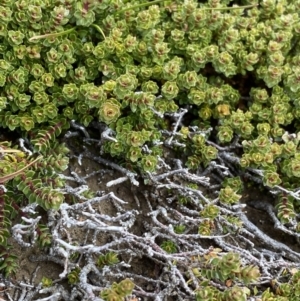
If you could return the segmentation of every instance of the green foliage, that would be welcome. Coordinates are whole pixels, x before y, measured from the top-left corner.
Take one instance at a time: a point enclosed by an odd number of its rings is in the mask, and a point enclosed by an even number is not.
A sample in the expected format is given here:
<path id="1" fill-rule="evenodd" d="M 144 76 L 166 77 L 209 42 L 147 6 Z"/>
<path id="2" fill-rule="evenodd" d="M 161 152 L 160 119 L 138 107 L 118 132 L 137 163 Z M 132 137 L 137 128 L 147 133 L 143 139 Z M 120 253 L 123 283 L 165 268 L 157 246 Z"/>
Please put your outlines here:
<path id="1" fill-rule="evenodd" d="M 5 184 L 6 192 L 1 187 L 0 194 L 0 254 L 1 262 L 0 269 L 6 277 L 17 270 L 18 266 L 17 261 L 17 257 L 8 250 L 10 249 L 7 240 L 10 236 L 11 220 L 14 219 L 18 221 L 21 216 L 26 216 L 29 214 L 23 212 L 20 208 L 24 202 L 31 203 L 35 202 L 45 209 L 58 209 L 64 200 L 64 195 L 55 189 L 63 186 L 64 182 L 57 174 L 65 170 L 68 164 L 68 158 L 65 156 L 69 150 L 62 144 L 52 144 L 52 147 L 44 151 L 45 157 L 41 156 L 36 158 L 30 157 L 26 157 L 25 153 L 15 148 L 11 148 L 7 142 L 0 145 L 0 183 Z M 48 229 L 45 225 L 39 224 L 36 229 L 37 241 L 42 248 L 50 246 L 52 238 Z"/>
<path id="2" fill-rule="evenodd" d="M 131 294 L 133 289 L 135 285 L 134 284 L 130 279 L 127 278 L 121 281 L 122 282 L 116 283 L 114 282 L 110 288 L 106 289 L 101 292 L 100 297 L 102 298 L 106 301 L 123 301 L 125 297 Z"/>
<path id="3" fill-rule="evenodd" d="M 72 285 L 73 285 L 79 282 L 79 277 L 80 271 L 81 271 L 79 267 L 74 268 L 67 276 L 68 282 L 68 283 Z"/>
<path id="4" fill-rule="evenodd" d="M 279 194 L 278 201 L 276 207 L 277 211 L 277 215 L 280 221 L 284 224 L 285 224 L 295 219 L 296 215 L 295 209 L 294 206 L 294 199 L 290 196 L 288 196 L 283 193 L 280 196 Z"/>
<path id="5" fill-rule="evenodd" d="M 41 162 L 36 164 L 35 169 L 26 171 L 27 172 L 20 175 L 16 175 L 12 183 L 12 188 L 15 187 L 25 195 L 30 203 L 36 202 L 45 209 L 58 209 L 64 199 L 63 194 L 59 191 L 53 189 L 53 188 L 62 187 L 64 182 L 58 177 L 57 173 L 64 171 L 68 165 L 68 158 L 65 156 L 68 151 L 65 146 L 56 144 L 57 145 L 53 145 L 53 149 L 47 149 L 46 156 Z M 44 135 L 47 138 L 38 138 L 38 142 L 35 144 L 43 144 L 49 136 Z"/>
<path id="6" fill-rule="evenodd" d="M 3 250 L 0 254 L 1 261 L 0 262 L 0 268 L 1 274 L 2 272 L 5 277 L 8 277 L 9 275 L 16 274 L 17 271 L 19 267 L 17 261 L 18 257 L 10 252 L 11 246 L 9 246 L 7 245 L 5 250 Z"/>
<path id="7" fill-rule="evenodd" d="M 229 177 L 225 179 L 222 184 L 223 187 L 230 187 L 235 191 L 239 193 L 241 193 L 243 190 L 243 183 L 240 177 L 235 177 L 229 178 Z"/>
<path id="8" fill-rule="evenodd" d="M 250 295 L 250 290 L 246 287 L 249 283 L 257 281 L 260 277 L 260 273 L 258 267 L 250 265 L 243 266 L 239 254 L 230 252 L 222 256 L 220 255 L 221 249 L 212 249 L 210 252 L 202 257 L 194 258 L 193 261 L 199 265 L 199 268 L 194 267 L 193 271 L 194 275 L 199 279 L 200 288 L 196 292 L 196 300 L 199 301 L 213 300 L 220 301 L 234 300 L 239 301 L 246 301 L 248 296 Z M 208 285 L 208 280 L 212 279 L 225 283 L 229 288 L 222 292 Z M 235 283 L 239 283 L 239 285 L 235 285 Z"/>
<path id="9" fill-rule="evenodd" d="M 266 289 L 262 294 L 261 300 L 264 301 L 287 301 L 292 300 L 290 301 L 295 301 L 299 299 L 300 291 L 300 284 L 299 280 L 300 276 L 300 272 L 298 270 L 295 270 L 291 271 L 291 280 L 287 283 L 278 283 L 278 281 L 274 280 L 270 281 L 273 289 L 271 292 L 270 288 Z"/>
<path id="10" fill-rule="evenodd" d="M 169 240 L 164 240 L 166 241 L 163 241 L 161 245 L 160 245 L 163 250 L 170 254 L 178 252 L 177 251 L 177 247 L 175 243 L 173 241 Z"/>
<path id="11" fill-rule="evenodd" d="M 175 225 L 174 227 L 174 231 L 176 234 L 180 234 L 184 233 L 185 229 L 186 229 L 185 225 L 179 224 L 180 225 Z"/>
<path id="12" fill-rule="evenodd" d="M 186 140 L 189 144 L 189 154 L 192 153 L 192 155 L 188 157 L 186 164 L 188 168 L 193 169 L 194 169 L 198 168 L 201 163 L 205 166 L 209 164 L 212 160 L 217 158 L 217 149 L 214 147 L 210 145 L 206 145 L 205 141 L 206 139 L 207 138 L 202 135 L 195 135 L 190 139 Z"/>
<path id="13" fill-rule="evenodd" d="M 203 210 L 200 212 L 200 216 L 206 218 L 210 218 L 212 219 L 218 216 L 220 211 L 220 210 L 217 206 L 213 205 L 208 205 L 206 206 L 205 206 Z"/>
<path id="14" fill-rule="evenodd" d="M 51 287 L 53 283 L 53 281 L 51 279 L 44 276 L 43 276 L 42 280 L 41 280 L 43 288 Z"/>
<path id="15" fill-rule="evenodd" d="M 250 266 L 243 266 L 240 259 L 240 255 L 236 253 L 230 252 L 222 256 L 216 255 L 221 251 L 218 249 L 214 249 L 213 251 L 204 256 L 206 268 L 202 272 L 204 276 L 209 278 L 216 277 L 223 281 L 229 278 L 234 279 L 240 279 L 244 283 L 248 283 L 256 281 L 260 277 L 260 273 L 258 267 L 249 265 Z M 211 269 L 208 268 L 211 267 Z"/>
<path id="16" fill-rule="evenodd" d="M 6 249 L 12 217 L 20 216 L 20 202 L 36 203 L 46 210 L 59 208 L 65 197 L 58 189 L 65 183 L 56 175 L 66 169 L 68 164 L 67 149 L 57 143 L 57 137 L 68 128 L 72 119 L 87 127 L 94 119 L 103 123 L 111 130 L 114 139 L 103 141 L 102 151 L 118 160 L 122 164 L 142 173 L 157 171 L 164 147 L 172 129 L 172 114 L 187 108 L 189 116 L 180 125 L 172 140 L 180 143 L 176 149 L 188 169 L 195 170 L 202 166 L 206 167 L 219 156 L 217 148 L 208 139 L 215 141 L 226 149 L 236 139 L 242 147 L 237 153 L 242 171 L 250 168 L 261 171 L 262 185 L 272 188 L 284 183 L 286 189 L 296 189 L 300 177 L 299 132 L 300 103 L 299 32 L 299 1 L 253 1 L 246 7 L 234 7 L 240 1 L 155 1 L 142 3 L 138 1 L 59 1 L 16 1 L 7 0 L 0 4 L 0 123 L 2 127 L 17 131 L 28 138 L 39 157 L 27 157 L 21 152 L 1 152 L 0 161 L 0 183 L 6 185 L 7 193 L 0 189 L 0 245 L 3 249 L 0 269 L 7 274 L 15 269 L 13 254 L 9 256 Z M 204 264 L 201 278 L 223 281 L 228 278 L 237 279 L 246 284 L 258 277 L 257 267 L 242 267 L 238 257 L 231 253 L 222 257 L 217 256 Z M 229 178 L 224 181 L 217 200 L 224 205 L 238 204 L 244 186 L 240 178 Z M 216 204 L 205 204 L 200 213 L 201 221 L 197 228 L 200 235 L 211 235 L 215 229 L 215 220 L 221 214 Z M 282 223 L 294 222 L 300 209 L 291 196 L 279 195 L 276 214 Z M 249 293 L 244 287 L 233 286 L 222 296 L 223 300 L 246 300 Z M 49 246 L 51 238 L 46 226 L 38 225 L 38 241 L 43 248 Z M 197 293 L 197 300 L 212 300 L 220 298 L 215 289 L 206 287 Z M 105 300 L 117 300 L 124 297 L 115 283 L 114 289 L 105 290 Z M 98 258 L 98 266 L 117 263 L 116 254 L 108 253 Z M 177 245 L 171 241 L 163 241 L 162 248 L 169 253 L 177 252 Z M 227 221 L 240 227 L 241 223 L 237 217 L 222 215 Z M 192 199 L 185 195 L 178 195 L 177 199 L 180 204 L 188 204 Z M 182 233 L 185 227 L 178 225 L 174 227 L 175 233 Z M 273 293 L 266 292 L 264 298 L 273 299 Z M 297 134 L 289 135 L 286 129 L 290 129 Z M 164 120 L 166 115 L 171 116 L 170 120 Z M 214 131 L 206 132 L 212 126 Z"/>
<path id="17" fill-rule="evenodd" d="M 221 202 L 227 204 L 233 204 L 238 202 L 241 197 L 241 195 L 238 195 L 235 190 L 230 187 L 231 186 L 226 186 L 226 187 L 220 190 L 220 192 L 219 197 Z"/>
<path id="18" fill-rule="evenodd" d="M 2 100 L 0 118 L 2 126 L 13 130 L 18 128 L 26 132 L 39 128 L 40 135 L 46 136 L 47 127 L 63 122 L 62 128 L 66 128 L 69 120 L 76 119 L 86 126 L 95 118 L 109 125 L 116 133 L 117 143 L 107 141 L 104 150 L 112 155 L 127 161 L 143 171 L 152 172 L 157 168 L 157 157 L 162 151 L 161 146 L 156 146 L 154 142 L 161 139 L 161 121 L 159 116 L 153 113 L 156 109 L 159 113 L 175 112 L 179 105 L 187 101 L 196 106 L 200 116 L 209 119 L 214 111 L 216 116 L 228 116 L 238 101 L 238 93 L 229 85 L 219 87 L 208 84 L 199 71 L 204 68 L 206 63 L 211 62 L 217 72 L 230 76 L 242 69 L 237 62 L 240 58 L 233 54 L 234 44 L 241 40 L 239 31 L 226 24 L 225 37 L 220 37 L 219 46 L 213 43 L 213 36 L 222 26 L 222 13 L 218 12 L 218 21 L 208 28 L 201 26 L 199 20 L 207 18 L 212 12 L 204 11 L 194 3 L 193 10 L 188 9 L 189 3 L 175 3 L 178 9 L 169 11 L 163 0 L 152 3 L 131 2 L 129 7 L 122 10 L 121 5 L 111 5 L 106 1 L 88 3 L 89 9 L 82 3 L 72 3 L 67 8 L 50 1 L 45 8 L 32 4 L 27 14 L 23 12 L 28 3 L 23 1 L 14 5 L 1 6 L 3 12 L 2 47 L 0 83 L 6 88 L 0 94 Z M 195 158 L 191 156 L 187 164 L 191 169 L 200 163 L 206 165 L 216 157 L 216 150 L 211 146 L 204 146 Z M 133 133 L 142 135 L 141 146 L 148 146 L 140 151 L 133 148 L 116 123 L 124 117 L 131 126 L 127 133 L 129 137 Z M 40 151 L 50 147 L 48 142 L 58 135 L 56 130 L 45 139 L 34 138 L 36 149 Z M 244 64 L 248 69 L 258 63 L 256 54 L 253 50 L 249 56 L 246 50 Z M 277 62 L 283 59 L 278 53 L 271 60 Z M 185 21 L 190 30 L 186 32 L 181 29 Z M 101 85 L 94 84 L 96 79 L 101 79 Z M 251 131 L 250 125 L 245 123 L 245 128 Z M 208 102 L 213 108 L 205 106 Z"/>
<path id="19" fill-rule="evenodd" d="M 0 245 L 5 247 L 6 245 L 7 247 L 7 240 L 10 236 L 11 219 L 10 218 L 11 214 L 14 213 L 14 208 L 7 202 L 5 202 L 4 191 L 2 188 L 0 191 Z"/>
<path id="20" fill-rule="evenodd" d="M 113 265 L 118 263 L 119 261 L 119 260 L 116 253 L 112 252 L 108 252 L 107 254 L 101 255 L 98 257 L 97 261 L 97 265 L 100 269 L 107 265 Z"/>
<path id="21" fill-rule="evenodd" d="M 200 223 L 198 229 L 198 234 L 203 235 L 210 236 L 215 228 L 213 219 L 209 219 L 211 218 L 207 219 L 206 219 L 201 222 Z"/>
<path id="22" fill-rule="evenodd" d="M 40 224 L 39 223 L 38 230 L 38 240 L 39 246 L 43 248 L 48 247 L 51 245 L 52 237 L 49 230 L 47 226 Z"/>

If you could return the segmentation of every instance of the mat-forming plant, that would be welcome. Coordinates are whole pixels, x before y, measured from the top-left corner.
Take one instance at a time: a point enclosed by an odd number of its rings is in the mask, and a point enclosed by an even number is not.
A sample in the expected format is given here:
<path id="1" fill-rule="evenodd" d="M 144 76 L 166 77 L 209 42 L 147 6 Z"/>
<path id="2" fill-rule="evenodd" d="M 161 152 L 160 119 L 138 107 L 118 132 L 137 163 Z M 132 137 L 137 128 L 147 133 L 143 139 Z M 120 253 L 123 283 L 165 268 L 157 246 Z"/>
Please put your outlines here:
<path id="1" fill-rule="evenodd" d="M 6 288 L 2 293 L 8 300 L 96 300 L 114 301 L 137 300 L 257 301 L 295 301 L 299 299 L 300 291 L 299 215 L 300 139 L 300 43 L 300 0 L 249 0 L 241 1 L 219 0 L 198 1 L 194 0 L 156 0 L 147 2 L 123 0 L 5 0 L 0 2 L 0 123 L 4 134 L 0 149 L 0 268 Z M 14 252 L 14 242 L 28 249 L 39 244 L 45 255 L 31 256 L 32 261 L 53 261 L 63 267 L 58 279 L 49 279 L 46 274 L 39 283 L 16 282 L 12 279 L 18 272 L 18 259 Z M 295 242 L 294 248 L 268 235 L 259 227 L 251 222 L 247 213 L 248 206 L 264 211 L 275 229 Z M 107 191 L 92 191 L 88 186 L 88 179 L 95 176 L 103 177 L 113 171 L 113 176 L 105 183 Z M 100 168 L 80 176 L 69 162 L 81 164 L 87 159 Z M 117 196 L 112 189 L 123 183 L 131 187 L 132 203 Z M 115 214 L 104 214 L 100 208 L 105 200 L 113 206 Z M 8 142 L 11 131 L 20 139 Z M 142 234 L 135 228 L 142 224 Z M 270 201 L 260 197 L 267 193 Z M 250 192 L 257 191 L 256 200 Z"/>

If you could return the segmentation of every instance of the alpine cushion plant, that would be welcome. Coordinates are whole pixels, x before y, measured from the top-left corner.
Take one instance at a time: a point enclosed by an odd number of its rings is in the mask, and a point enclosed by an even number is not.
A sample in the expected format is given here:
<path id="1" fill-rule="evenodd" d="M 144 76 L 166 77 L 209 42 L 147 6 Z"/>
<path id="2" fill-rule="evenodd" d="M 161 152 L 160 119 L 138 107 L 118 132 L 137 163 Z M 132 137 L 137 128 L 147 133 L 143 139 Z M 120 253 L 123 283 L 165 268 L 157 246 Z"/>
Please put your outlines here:
<path id="1" fill-rule="evenodd" d="M 299 14 L 300 0 L 281 0 L 245 1 L 245 6 L 238 6 L 233 0 L 210 0 L 201 2 L 194 0 L 154 1 L 148 2 L 121 0 L 71 0 L 65 1 L 17 0 L 5 0 L 0 3 L 0 121 L 1 126 L 24 136 L 34 152 L 41 154 L 42 159 L 33 163 L 32 159 L 13 155 L 1 158 L 1 176 L 13 180 L 5 184 L 8 193 L 1 193 L 1 220 L 3 231 L 0 241 L 5 245 L 10 224 L 7 215 L 19 203 L 12 199 L 17 190 L 19 200 L 25 196 L 29 202 L 38 204 L 45 209 L 58 209 L 65 199 L 59 189 L 64 182 L 56 175 L 68 167 L 67 148 L 57 143 L 57 137 L 68 128 L 73 120 L 87 127 L 94 121 L 102 123 L 101 154 L 116 160 L 132 172 L 141 174 L 146 183 L 155 183 L 153 176 L 170 168 L 165 162 L 169 149 L 187 170 L 197 173 L 201 170 L 217 168 L 224 181 L 217 192 L 218 204 L 202 204 L 201 221 L 197 226 L 199 235 L 209 235 L 214 232 L 215 220 L 225 213 L 217 206 L 238 206 L 242 192 L 242 180 L 249 179 L 257 182 L 277 195 L 277 216 L 282 224 L 292 223 L 290 231 L 299 232 L 300 227 L 297 218 L 299 212 L 297 187 L 300 174 L 299 130 L 300 104 Z M 214 275 L 202 274 L 202 280 L 215 276 L 223 281 L 229 274 L 232 279 L 241 279 L 246 283 L 258 277 L 257 268 L 250 266 L 241 269 L 238 256 L 230 253 L 236 265 L 228 266 L 215 259 Z M 221 300 L 246 300 L 249 290 L 233 287 Z M 128 281 L 129 288 L 123 292 L 118 283 L 102 293 L 107 300 L 111 294 L 121 298 L 130 293 L 132 284 Z M 178 246 L 168 237 L 161 246 L 171 254 L 177 251 Z M 198 301 L 216 297 L 215 289 L 207 289 L 197 295 Z M 50 241 L 44 226 L 39 226 L 38 232 L 45 245 Z M 227 216 L 223 222 L 230 221 L 240 227 L 241 221 L 234 216 Z M 182 204 L 193 198 L 179 195 Z M 79 269 L 69 279 L 78 279 Z M 193 192 L 199 187 L 186 187 Z M 231 167 L 226 170 L 225 163 Z"/>

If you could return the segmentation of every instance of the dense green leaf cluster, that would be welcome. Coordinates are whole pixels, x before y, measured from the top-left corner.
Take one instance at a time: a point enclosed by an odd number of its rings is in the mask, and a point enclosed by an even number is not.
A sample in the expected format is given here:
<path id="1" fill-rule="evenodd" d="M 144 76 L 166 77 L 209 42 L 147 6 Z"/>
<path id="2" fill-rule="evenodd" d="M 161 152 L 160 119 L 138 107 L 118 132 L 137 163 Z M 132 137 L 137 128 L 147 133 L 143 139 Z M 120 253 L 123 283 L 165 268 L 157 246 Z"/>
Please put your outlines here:
<path id="1" fill-rule="evenodd" d="M 0 144 L 0 182 L 6 186 L 0 188 L 0 248 L 1 256 L 0 271 L 7 275 L 15 272 L 18 266 L 16 262 L 16 257 L 10 249 L 8 239 L 11 235 L 12 220 L 18 221 L 23 216 L 29 218 L 32 214 L 21 211 L 22 206 L 29 204 L 38 204 L 44 209 L 58 209 L 60 205 L 64 202 L 64 194 L 56 189 L 64 186 L 64 181 L 57 175 L 68 167 L 68 159 L 66 156 L 68 149 L 62 144 L 54 144 L 52 149 L 48 149 L 45 153 L 45 157 L 41 156 L 35 159 L 31 157 L 26 156 L 25 153 L 15 148 L 10 148 L 7 143 Z M 48 247 L 51 243 L 51 235 L 47 227 L 43 224 L 39 223 L 34 231 L 36 232 L 37 241 L 41 247 Z"/>
<path id="2" fill-rule="evenodd" d="M 108 141 L 104 148 L 107 153 L 122 158 L 131 166 L 137 166 L 146 171 L 156 171 L 157 157 L 163 152 L 158 142 L 162 140 L 161 131 L 168 126 L 158 113 L 174 112 L 181 106 L 185 106 L 198 115 L 192 121 L 197 125 L 204 124 L 209 125 L 212 119 L 219 119 L 217 136 L 220 143 L 230 143 L 236 134 L 247 141 L 255 139 L 275 139 L 268 147 L 257 150 L 246 147 L 241 166 L 253 166 L 265 169 L 264 184 L 271 186 L 280 183 L 285 174 L 290 178 L 297 177 L 297 156 L 292 151 L 280 167 L 276 162 L 281 153 L 273 155 L 269 151 L 273 144 L 281 141 L 286 126 L 292 124 L 297 128 L 297 110 L 291 110 L 297 103 L 298 13 L 299 1 L 266 1 L 257 9 L 255 0 L 246 9 L 235 7 L 225 10 L 228 1 L 210 1 L 200 4 L 195 1 L 162 1 L 156 5 L 144 5 L 137 1 L 69 1 L 64 5 L 51 1 L 6 1 L 1 7 L 1 30 L 0 69 L 3 89 L 1 93 L 1 125 L 12 130 L 19 128 L 26 131 L 52 123 L 75 119 L 87 125 L 95 118 L 105 123 L 115 131 L 114 141 Z M 196 168 L 200 163 L 207 164 L 216 157 L 216 148 L 199 144 L 188 132 L 182 137 L 186 144 L 191 145 L 191 153 L 186 166 Z M 241 103 L 241 94 L 245 97 L 245 92 L 237 89 L 234 78 L 235 74 L 248 79 L 250 100 Z M 283 175 L 278 174 L 279 169 L 284 171 Z M 249 110 L 240 110 L 241 105 Z"/>
<path id="3" fill-rule="evenodd" d="M 133 289 L 135 285 L 134 284 L 130 279 L 127 278 L 118 283 L 113 283 L 111 287 L 103 290 L 100 295 L 105 301 L 120 301 L 124 300 L 125 297 L 131 294 Z"/>
<path id="4" fill-rule="evenodd" d="M 109 252 L 103 255 L 100 255 L 97 260 L 97 266 L 100 268 L 102 268 L 107 265 L 113 265 L 118 263 L 119 261 L 117 254 L 113 252 Z"/>
<path id="5" fill-rule="evenodd" d="M 257 0 L 245 1 L 246 6 L 240 8 L 228 0 L 212 0 L 201 2 L 194 0 L 155 1 L 146 3 L 123 0 L 70 0 L 66 1 L 38 0 L 4 0 L 0 5 L 0 125 L 11 130 L 18 130 L 29 138 L 35 151 L 44 155 L 41 161 L 26 167 L 33 160 L 16 155 L 2 156 L 0 162 L 0 177 L 14 180 L 7 184 L 7 192 L 0 190 L 0 245 L 6 247 L 11 214 L 15 214 L 24 197 L 31 203 L 35 202 L 45 209 L 57 209 L 64 200 L 63 193 L 52 188 L 61 188 L 64 182 L 56 175 L 65 169 L 68 163 L 65 147 L 56 143 L 56 138 L 73 119 L 87 127 L 95 119 L 110 128 L 110 136 L 104 139 L 103 152 L 118 159 L 128 167 L 143 172 L 156 172 L 164 143 L 170 145 L 169 135 L 178 142 L 175 149 L 182 157 L 187 168 L 197 170 L 200 165 L 207 166 L 218 157 L 217 146 L 206 141 L 211 138 L 222 147 L 230 145 L 236 137 L 244 149 L 237 163 L 242 170 L 252 169 L 259 170 L 264 185 L 272 189 L 283 182 L 286 189 L 297 188 L 300 175 L 299 128 L 300 107 L 299 0 L 265 0 L 258 4 Z M 212 268 L 202 275 L 224 281 L 228 277 L 242 280 L 247 283 L 259 274 L 254 267 L 243 270 L 233 254 L 232 258 L 211 261 Z M 224 205 L 235 205 L 240 199 L 241 183 L 239 179 L 224 182 L 218 200 Z M 282 194 L 278 198 L 278 216 L 282 223 L 294 222 L 297 215 L 294 197 Z M 210 235 L 219 212 L 218 206 L 208 204 L 200 213 L 203 220 L 198 229 L 199 234 Z M 247 300 L 248 290 L 233 286 L 221 300 Z M 115 284 L 113 291 L 107 290 L 102 294 L 104 299 L 126 296 L 133 288 L 127 280 L 128 289 L 122 290 L 120 284 Z M 172 117 L 183 108 L 189 113 L 172 133 Z M 7 274 L 15 269 L 5 250 L 0 268 Z M 214 300 L 214 289 L 207 288 L 197 294 L 198 300 Z M 49 244 L 49 234 L 42 224 L 39 231 L 42 246 Z M 176 252 L 176 245 L 171 241 L 166 241 L 161 246 L 169 253 Z M 98 264 L 102 266 L 107 258 L 102 258 Z M 207 130 L 216 124 L 212 132 Z M 299 223 L 294 223 L 299 232 Z M 231 222 L 238 223 L 233 217 Z M 232 260 L 234 264 L 226 266 Z"/>
<path id="6" fill-rule="evenodd" d="M 248 296 L 250 296 L 251 292 L 247 286 L 249 283 L 254 282 L 260 277 L 260 273 L 258 267 L 250 265 L 242 267 L 239 255 L 235 253 L 230 252 L 223 256 L 219 256 L 221 249 L 214 249 L 202 258 L 193 259 L 202 267 L 200 268 L 194 268 L 193 271 L 194 275 L 200 280 L 201 288 L 196 291 L 196 300 L 199 301 L 213 300 L 224 301 L 230 300 L 241 301 L 246 301 Z M 219 280 L 225 282 L 229 289 L 224 292 L 221 292 L 214 288 L 208 285 L 211 279 Z M 233 284 L 235 281 L 239 281 L 243 284 L 239 286 Z"/>

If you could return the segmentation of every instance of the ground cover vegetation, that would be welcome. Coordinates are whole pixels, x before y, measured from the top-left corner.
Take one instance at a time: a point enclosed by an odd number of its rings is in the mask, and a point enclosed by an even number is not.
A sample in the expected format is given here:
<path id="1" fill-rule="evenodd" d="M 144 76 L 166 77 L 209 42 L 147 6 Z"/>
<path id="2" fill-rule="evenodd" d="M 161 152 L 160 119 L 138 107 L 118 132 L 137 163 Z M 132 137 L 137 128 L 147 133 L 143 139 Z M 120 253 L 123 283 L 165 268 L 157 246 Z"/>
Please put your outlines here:
<path id="1" fill-rule="evenodd" d="M 299 244 L 300 226 L 299 216 L 300 140 L 300 0 L 257 0 L 241 1 L 219 0 L 199 1 L 191 0 L 153 1 L 99 0 L 3 0 L 0 5 L 0 121 L 3 131 L 12 132 L 20 138 L 15 141 L 3 141 L 0 146 L 0 269 L 6 287 L 12 287 L 10 280 L 18 271 L 18 262 L 11 243 L 11 237 L 26 249 L 38 245 L 48 254 L 31 259 L 52 261 L 63 266 L 58 279 L 43 278 L 37 285 L 19 285 L 13 297 L 9 289 L 4 293 L 9 300 L 139 300 L 155 300 L 240 301 L 253 300 L 298 301 L 300 293 L 300 252 L 265 233 L 248 219 L 245 209 L 248 205 L 267 213 L 273 226 Z M 108 189 L 126 183 L 132 187 L 134 208 L 127 208 L 128 204 L 113 192 L 93 191 L 87 186 L 87 179 L 96 174 L 103 178 L 108 169 L 94 171 L 83 176 L 73 171 L 70 176 L 63 173 L 75 158 L 80 166 L 84 160 L 91 160 L 115 171 L 117 176 L 106 183 Z M 258 187 L 271 201 L 253 199 L 245 205 L 245 192 Z M 132 268 L 136 259 L 142 267 L 148 260 L 153 273 L 138 273 Z M 105 200 L 115 207 L 114 214 L 103 214 L 99 208 Z M 75 151 L 66 147 L 76 138 L 82 141 Z M 143 233 L 134 232 L 135 223 L 142 219 Z M 81 230 L 84 234 L 81 242 L 77 235 Z M 67 280 L 69 289 L 61 284 Z"/>

